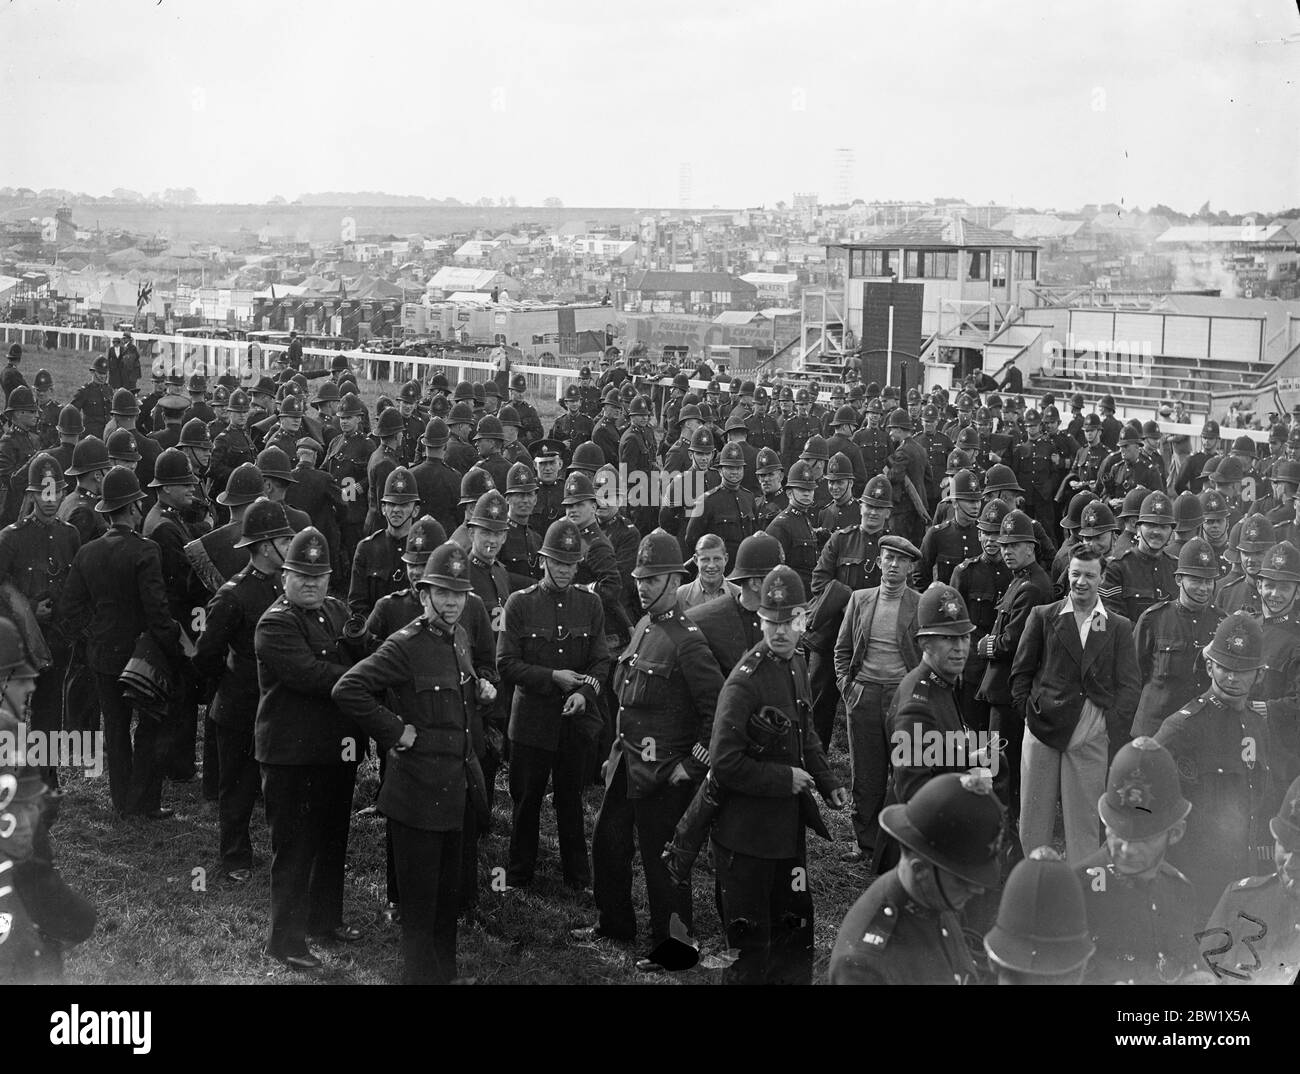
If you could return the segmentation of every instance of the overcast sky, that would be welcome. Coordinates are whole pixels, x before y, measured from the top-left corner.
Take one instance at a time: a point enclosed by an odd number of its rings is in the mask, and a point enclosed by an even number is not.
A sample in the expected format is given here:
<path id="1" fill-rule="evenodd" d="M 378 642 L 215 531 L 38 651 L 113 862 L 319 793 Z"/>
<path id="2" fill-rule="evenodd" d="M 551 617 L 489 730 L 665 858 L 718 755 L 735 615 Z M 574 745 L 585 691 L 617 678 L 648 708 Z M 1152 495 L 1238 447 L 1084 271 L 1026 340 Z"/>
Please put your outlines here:
<path id="1" fill-rule="evenodd" d="M 524 205 L 555 195 L 571 206 L 771 205 L 799 190 L 837 201 L 847 177 L 850 197 L 923 200 L 942 196 L 1070 209 L 1088 201 L 1243 211 L 1300 205 L 1300 43 L 1277 43 L 1300 29 L 1294 0 L 1033 0 L 746 0 L 741 4 L 712 0 L 505 0 L 460 4 L 383 0 L 206 0 L 20 0 L 0 5 L 0 186 L 58 187 L 102 195 L 119 186 L 146 192 L 193 186 L 204 202 L 252 202 L 322 190 L 372 190 L 439 197 L 515 196 Z M 853 150 L 851 174 L 836 167 L 837 149 Z"/>

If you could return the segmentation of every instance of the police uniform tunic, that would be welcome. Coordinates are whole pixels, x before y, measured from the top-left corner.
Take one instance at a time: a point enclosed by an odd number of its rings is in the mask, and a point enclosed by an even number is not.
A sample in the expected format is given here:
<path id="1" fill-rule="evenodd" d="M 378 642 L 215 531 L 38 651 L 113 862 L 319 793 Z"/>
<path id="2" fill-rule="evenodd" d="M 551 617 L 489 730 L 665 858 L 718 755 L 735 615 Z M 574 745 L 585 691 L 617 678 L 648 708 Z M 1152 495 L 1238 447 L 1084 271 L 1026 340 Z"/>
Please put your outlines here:
<path id="1" fill-rule="evenodd" d="M 808 771 L 825 797 L 838 787 L 812 725 L 808 672 L 800 653 L 783 660 L 763 641 L 747 652 L 729 675 L 720 694 L 710 747 L 712 775 L 724 794 L 712 831 L 724 926 L 729 946 L 739 950 L 739 958 L 727 971 L 728 983 L 811 984 L 813 960 L 813 903 L 810 888 L 790 881 L 805 864 L 805 809 L 816 805 L 792 791 L 792 767 Z M 751 733 L 751 719 L 767 705 L 777 709 L 790 723 L 783 735 L 760 751 Z"/>
<path id="2" fill-rule="evenodd" d="M 507 883 L 526 884 L 533 880 L 537 858 L 540 812 L 549 781 L 552 785 L 564 881 L 573 887 L 584 887 L 591 881 L 582 815 L 582 790 L 590 775 L 589 751 L 603 725 L 599 699 L 610 665 L 602 603 L 595 595 L 571 586 L 560 590 L 545 580 L 510 596 L 505 607 L 505 625 L 498 642 L 497 661 L 503 682 L 514 686 L 508 733 L 511 742 L 510 785 L 513 810 Z M 553 681 L 553 670 L 570 669 L 583 677 L 575 691 L 583 698 L 584 711 L 567 716 L 561 712 L 570 695 Z"/>
<path id="3" fill-rule="evenodd" d="M 517 400 L 512 400 L 509 405 L 516 411 L 521 423 L 521 436 L 530 443 L 543 439 L 544 433 L 540 418 L 536 410 L 530 402 L 521 398 Z"/>
<path id="4" fill-rule="evenodd" d="M 756 527 L 763 532 L 779 514 L 789 506 L 789 497 L 783 489 L 769 497 L 762 493 L 755 497 L 755 507 Z"/>
<path id="5" fill-rule="evenodd" d="M 1084 892 L 1089 932 L 1097 949 L 1087 968 L 1085 984 L 1171 984 L 1196 967 L 1197 952 L 1194 934 L 1200 925 L 1194 905 L 1194 889 L 1186 877 L 1168 861 L 1162 861 L 1154 877 L 1147 879 L 1123 875 L 1116 870 L 1106 845 L 1074 867 Z"/>
<path id="6" fill-rule="evenodd" d="M 756 520 L 753 494 L 742 488 L 729 488 L 723 483 L 704 493 L 696 508 L 692 508 L 686 523 L 682 543 L 684 548 L 692 551 L 701 536 L 711 533 L 721 538 L 725 544 L 728 563 L 734 565 L 740 543 L 755 532 Z"/>
<path id="7" fill-rule="evenodd" d="M 1178 588 L 1174 578 L 1177 560 L 1162 550 L 1152 555 L 1132 546 L 1108 561 L 1099 588 L 1099 594 L 1108 612 L 1122 615 L 1134 624 L 1151 605 L 1176 597 Z"/>
<path id="8" fill-rule="evenodd" d="M 620 604 L 627 615 L 626 628 L 618 638 L 609 642 L 611 652 L 625 644 L 630 636 L 631 627 L 640 616 L 640 604 L 634 581 L 631 576 L 641 536 L 636 527 L 619 511 L 604 519 L 598 519 L 600 528 L 613 549 L 620 580 Z M 611 639 L 616 636 L 607 614 L 606 630 Z"/>
<path id="9" fill-rule="evenodd" d="M 887 430 L 882 427 L 870 428 L 865 426 L 854 432 L 853 441 L 859 447 L 867 480 L 874 476 L 887 473 L 889 456 L 893 453 L 893 448 Z M 925 490 L 917 489 L 923 494 Z"/>
<path id="10" fill-rule="evenodd" d="M 399 456 L 396 451 L 381 443 L 372 453 L 367 461 L 366 470 L 366 485 L 367 509 L 364 524 L 367 534 L 372 534 L 383 528 L 386 521 L 382 512 L 380 501 L 383 495 L 387 478 L 401 464 Z"/>
<path id="11" fill-rule="evenodd" d="M 0 438 L 0 517 L 6 523 L 15 521 L 26 490 L 28 464 L 39 448 L 33 433 L 13 427 Z"/>
<path id="12" fill-rule="evenodd" d="M 670 913 L 677 911 L 688 928 L 691 924 L 690 890 L 675 886 L 659 856 L 709 766 L 708 746 L 723 677 L 698 626 L 674 608 L 654 616 L 643 616 L 615 665 L 612 688 L 618 704 L 613 745 L 605 770 L 606 788 L 592 841 L 595 893 L 601 929 L 609 935 L 634 937 L 636 925 L 631 888 L 633 833 L 637 835 L 650 909 L 650 932 L 655 941 L 667 938 Z M 690 779 L 673 785 L 669 779 L 680 763 Z"/>
<path id="13" fill-rule="evenodd" d="M 580 444 L 591 440 L 594 432 L 594 423 L 588 415 L 578 412 L 565 412 L 558 417 L 551 430 L 550 439 L 558 440 L 567 444 L 571 452 Z"/>
<path id="14" fill-rule="evenodd" d="M 81 387 L 72 398 L 71 404 L 79 409 L 82 414 L 85 435 L 93 435 L 102 438 L 111 407 L 111 390 L 106 383 L 99 383 L 92 380 Z"/>
<path id="15" fill-rule="evenodd" d="M 847 527 L 858 527 L 861 519 L 861 505 L 859 500 L 850 496 L 843 501 L 834 501 L 822 510 L 818 519 L 818 528 L 829 534 Z"/>
<path id="16" fill-rule="evenodd" d="M 255 450 L 246 430 L 228 426 L 214 437 L 211 461 L 209 468 L 213 476 L 214 487 L 224 490 L 231 472 L 240 465 L 255 462 Z"/>
<path id="17" fill-rule="evenodd" d="M 1258 589 L 1252 579 L 1242 573 L 1234 577 L 1224 577 L 1221 581 L 1214 600 L 1216 607 L 1226 616 L 1238 611 L 1244 611 L 1257 617 L 1262 614 L 1262 604 Z"/>
<path id="18" fill-rule="evenodd" d="M 510 517 L 505 541 L 498 554 L 498 559 L 506 568 L 509 573 L 523 577 L 538 577 L 540 570 L 538 556 L 542 541 L 537 533 L 529 524 L 520 522 Z"/>
<path id="19" fill-rule="evenodd" d="M 209 713 L 216 730 L 219 765 L 219 844 L 224 869 L 250 869 L 254 863 L 249 828 L 260 783 L 260 771 L 253 754 L 253 735 L 259 698 L 259 691 L 254 640 L 256 627 L 262 613 L 282 595 L 279 579 L 247 565 L 219 588 L 208 604 L 193 663 L 198 673 L 218 683 Z"/>
<path id="20" fill-rule="evenodd" d="M 957 590 L 966 604 L 970 620 L 976 629 L 971 636 L 971 653 L 963 670 L 962 683 L 962 708 L 968 723 L 978 731 L 988 730 L 989 722 L 989 703 L 976 697 L 988 662 L 987 658 L 976 654 L 977 645 L 994 627 L 1000 602 L 1013 575 L 1000 558 L 991 559 L 982 553 L 959 564 L 954 570 L 949 583 Z"/>
<path id="21" fill-rule="evenodd" d="M 978 972 L 964 941 L 960 918 L 949 910 L 933 911 L 910 897 L 894 869 L 879 876 L 853 906 L 842 922 L 831 956 L 829 974 L 830 984 L 862 985 L 963 984 L 973 983 Z"/>
<path id="22" fill-rule="evenodd" d="M 539 480 L 536 505 L 530 519 L 530 525 L 540 536 L 544 536 L 550 524 L 563 514 L 563 485 L 559 482 L 545 482 Z"/>
<path id="23" fill-rule="evenodd" d="M 1019 482 L 1026 491 L 1027 510 L 1033 515 L 1043 511 L 1050 524 L 1054 520 L 1055 487 L 1057 468 L 1051 457 L 1055 451 L 1055 446 L 1049 437 L 1040 433 L 1037 437 L 1015 446 L 1012 453 L 1012 468 Z"/>
<path id="24" fill-rule="evenodd" d="M 249 547 L 235 548 L 242 535 L 242 523 L 233 521 L 185 544 L 184 549 L 196 579 L 212 593 L 216 593 L 225 583 L 246 566 L 249 560 L 250 551 Z"/>
<path id="25" fill-rule="evenodd" d="M 792 503 L 789 507 L 778 515 L 765 531 L 778 540 L 782 547 L 786 564 L 797 572 L 804 584 L 806 590 L 811 591 L 812 573 L 818 562 L 819 544 L 813 526 L 815 505 L 803 508 Z"/>
<path id="26" fill-rule="evenodd" d="M 406 536 L 396 537 L 386 528 L 367 537 L 357 545 L 350 578 L 347 602 L 352 618 L 364 620 L 381 597 L 404 587 L 407 580 L 406 566 L 401 557 L 405 551 Z"/>
<path id="27" fill-rule="evenodd" d="M 1206 918 L 1227 885 L 1255 871 L 1258 858 L 1254 847 L 1273 841 L 1267 831 L 1266 796 L 1270 791 L 1268 730 L 1264 720 L 1246 706 L 1235 710 L 1208 691 L 1168 717 L 1154 736 L 1171 753 L 1177 763 L 1182 794 L 1192 805 L 1184 837 L 1167 851 L 1168 862 L 1184 873 L 1196 889 L 1199 921 Z"/>
<path id="28" fill-rule="evenodd" d="M 351 565 L 353 553 L 363 536 L 368 504 L 368 462 L 375 449 L 375 442 L 357 430 L 349 435 L 340 434 L 330 442 L 322 468 L 331 478 L 339 490 L 344 510 L 339 527 L 340 535 L 339 564 L 346 571 Z"/>
<path id="29" fill-rule="evenodd" d="M 962 526 L 954 519 L 949 519 L 927 530 L 920 547 L 921 556 L 917 569 L 922 589 L 934 581 L 949 585 L 953 570 L 964 561 L 980 555 L 982 551 L 978 528 L 974 522 Z"/>
<path id="30" fill-rule="evenodd" d="M 862 530 L 860 525 L 841 529 L 832 534 L 821 550 L 811 578 L 811 592 L 818 593 L 830 580 L 838 580 L 853 590 L 875 587 L 881 583 L 878 556 L 879 539 L 887 534 L 885 528 L 872 534 Z"/>
<path id="31" fill-rule="evenodd" d="M 351 666 L 354 654 L 343 647 L 343 631 L 348 612 L 343 602 L 329 596 L 319 609 L 303 609 L 281 596 L 263 613 L 254 631 L 260 693 L 254 732 L 255 757 L 262 766 L 263 789 L 271 838 L 271 929 L 267 950 L 276 955 L 305 954 L 307 934 L 325 934 L 342 925 L 343 877 L 356 767 L 365 743 L 359 726 L 331 700 L 331 691 L 341 675 Z"/>
<path id="32" fill-rule="evenodd" d="M 457 510 L 460 484 L 462 475 L 454 470 L 441 458 L 427 458 L 411 469 L 416 484 L 416 488 L 422 514 L 431 516 L 440 523 L 448 535 L 454 531 L 459 522 Z"/>
<path id="33" fill-rule="evenodd" d="M 1264 701 L 1267 705 L 1266 719 L 1272 750 L 1270 765 L 1279 791 L 1287 787 L 1300 773 L 1300 615 L 1294 602 L 1281 616 L 1263 615 L 1263 667 L 1250 696 L 1251 701 Z"/>
<path id="34" fill-rule="evenodd" d="M 747 441 L 758 450 L 767 447 L 777 451 L 780 447 L 781 435 L 781 430 L 770 414 L 760 414 L 756 413 L 749 416 L 746 420 L 746 424 L 749 431 Z"/>
<path id="35" fill-rule="evenodd" d="M 0 531 L 0 582 L 10 584 L 25 598 L 50 650 L 51 663 L 41 671 L 31 702 L 31 726 L 35 731 L 62 731 L 63 679 L 70 655 L 71 642 L 54 610 L 81 542 L 75 527 L 54 517 L 46 524 L 30 514 Z M 47 600 L 52 603 L 48 611 L 41 610 L 40 605 Z"/>
<path id="36" fill-rule="evenodd" d="M 788 470 L 798 460 L 807 440 L 814 435 L 819 434 L 820 426 L 811 414 L 805 415 L 795 414 L 788 419 L 782 429 L 780 452 L 781 459 L 784 469 Z"/>
<path id="37" fill-rule="evenodd" d="M 904 676 L 895 693 L 896 701 L 889 719 L 893 786 L 897 801 L 907 803 L 930 779 L 948 772 L 964 773 L 982 763 L 974 757 L 977 744 L 963 715 L 959 684 L 951 682 L 923 661 Z M 954 756 L 967 758 L 964 764 L 944 766 L 941 759 Z M 957 743 L 966 751 L 963 755 L 954 748 Z"/>
<path id="38" fill-rule="evenodd" d="M 462 627 L 447 628 L 423 618 L 407 625 L 340 677 L 333 689 L 333 701 L 387 752 L 387 764 L 376 807 L 390 822 L 396 871 L 402 897 L 403 982 L 410 984 L 447 984 L 456 977 L 456 936 L 461 884 L 474 881 L 462 875 L 462 831 L 469 802 L 478 813 L 488 810 L 484 780 L 473 746 L 472 720 L 475 674 L 466 633 Z M 408 749 L 396 750 L 407 723 L 415 727 L 415 741 Z"/>
<path id="39" fill-rule="evenodd" d="M 1218 904 L 1200 935 L 1202 963 L 1211 969 L 1219 983 L 1230 984 L 1250 983 L 1293 984 L 1300 966 L 1300 893 L 1286 890 L 1279 875 L 1275 872 L 1267 876 L 1241 878 L 1224 890 Z"/>
<path id="40" fill-rule="evenodd" d="M 600 447 L 604 454 L 606 463 L 617 466 L 619 462 L 619 448 L 621 436 L 621 432 L 615 419 L 603 419 L 595 425 L 590 439 Z"/>
<path id="41" fill-rule="evenodd" d="M 1134 633 L 1139 672 L 1143 685 L 1131 731 L 1133 737 L 1154 735 L 1166 717 L 1209 688 L 1209 680 L 1201 650 L 1213 640 L 1216 628 L 1225 616 L 1211 604 L 1197 609 L 1185 607 L 1177 596 L 1152 606 L 1138 618 Z"/>

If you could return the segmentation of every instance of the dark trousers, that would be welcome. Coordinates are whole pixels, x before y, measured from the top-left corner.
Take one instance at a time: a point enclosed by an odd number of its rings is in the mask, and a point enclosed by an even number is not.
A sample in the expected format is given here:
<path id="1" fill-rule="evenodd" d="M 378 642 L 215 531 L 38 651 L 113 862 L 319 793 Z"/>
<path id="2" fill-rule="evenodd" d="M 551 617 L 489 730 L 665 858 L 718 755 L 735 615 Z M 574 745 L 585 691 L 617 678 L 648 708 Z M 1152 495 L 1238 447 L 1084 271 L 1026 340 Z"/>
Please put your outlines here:
<path id="1" fill-rule="evenodd" d="M 1013 834 L 1017 829 L 1020 804 L 1020 762 L 1024 731 L 1024 722 L 1011 703 L 1002 704 L 994 703 L 990 705 L 989 731 L 999 735 L 1006 740 L 999 772 L 994 781 L 994 786 L 1007 811 Z"/>
<path id="2" fill-rule="evenodd" d="M 341 925 L 344 875 L 356 762 L 325 765 L 261 765 L 262 781 L 271 839 L 271 929 L 267 947 L 273 955 L 301 955 L 307 951 L 307 936 L 327 933 Z"/>
<path id="3" fill-rule="evenodd" d="M 585 887 L 591 882 L 582 811 L 582 791 L 589 764 L 589 741 L 575 731 L 571 720 L 567 719 L 562 726 L 556 750 L 552 751 L 512 741 L 509 771 L 509 786 L 513 807 L 507 883 L 524 886 L 533 880 L 537 857 L 541 808 L 549 780 L 554 786 L 553 798 L 564 883 L 572 887 Z"/>
<path id="4" fill-rule="evenodd" d="M 970 681 L 963 680 L 961 688 L 961 700 L 963 717 L 970 728 L 979 731 L 987 731 L 989 727 L 990 711 L 990 706 L 988 702 L 976 698 L 979 688 L 980 680 Z"/>
<path id="5" fill-rule="evenodd" d="M 714 843 L 713 853 L 728 947 L 739 952 L 739 958 L 725 971 L 726 984 L 812 985 L 814 953 L 813 940 L 813 906 L 804 855 L 788 859 L 764 859 L 741 854 Z"/>
<path id="6" fill-rule="evenodd" d="M 338 562 L 341 568 L 337 582 L 343 592 L 347 592 L 350 582 L 353 557 L 357 546 L 366 535 L 363 517 L 361 521 L 341 523 L 339 527 L 339 557 Z"/>
<path id="7" fill-rule="evenodd" d="M 124 698 L 116 676 L 96 672 L 100 709 L 103 715 L 111 800 L 115 810 L 122 814 L 151 812 L 161 807 L 162 771 L 168 740 L 157 720 L 144 715 L 136 715 L 132 705 Z M 135 721 L 134 737 L 131 732 L 133 717 Z"/>
<path id="8" fill-rule="evenodd" d="M 461 854 L 460 909 L 464 911 L 474 910 L 478 905 L 479 855 L 479 838 L 486 833 L 483 829 L 472 806 L 467 802 L 464 820 L 462 827 Z M 480 758 L 480 764 L 485 780 L 489 809 L 494 799 L 495 778 L 500 764 L 500 759 L 496 750 L 488 748 Z"/>
<path id="9" fill-rule="evenodd" d="M 260 778 L 260 768 L 254 756 L 254 727 L 251 722 L 247 725 L 213 724 L 213 749 L 220 754 L 219 762 L 220 780 L 218 793 L 219 847 L 223 869 L 252 869 L 253 857 L 249 827 L 254 810 Z"/>
<path id="10" fill-rule="evenodd" d="M 34 730 L 49 733 L 63 731 L 63 681 L 67 671 L 70 653 L 68 648 L 56 648 L 51 653 L 53 663 L 40 672 L 31 702 L 30 726 Z M 58 766 L 52 763 L 40 769 L 41 779 L 52 789 L 58 789 Z"/>
<path id="11" fill-rule="evenodd" d="M 221 765 L 217 725 L 210 715 L 205 715 L 204 722 L 202 788 L 202 795 L 205 801 L 215 801 L 219 799 L 221 782 Z"/>
<path id="12" fill-rule="evenodd" d="M 897 684 L 858 683 L 861 691 L 847 717 L 852 776 L 852 819 L 858 844 L 867 853 L 872 852 L 880 835 L 878 817 L 884 802 L 890 774 L 890 748 L 886 715 L 892 703 Z"/>
<path id="13" fill-rule="evenodd" d="M 447 984 L 456 977 L 456 947 L 461 855 L 461 831 L 434 832 L 415 828 L 389 818 L 388 823 L 398 881 L 404 894 L 401 923 L 404 984 Z"/>
<path id="14" fill-rule="evenodd" d="M 840 699 L 835 677 L 833 654 L 811 651 L 808 664 L 812 695 L 813 725 L 824 751 L 829 755 L 837 706 Z"/>
<path id="15" fill-rule="evenodd" d="M 636 919 L 632 899 L 632 860 L 639 847 L 649 905 L 652 946 L 668 938 L 671 913 L 676 912 L 689 933 L 693 929 L 691 884 L 675 885 L 659 856 L 699 786 L 694 781 L 660 787 L 651 798 L 628 798 L 626 765 L 620 761 L 612 781 L 608 787 L 596 821 L 592 845 L 593 891 L 602 933 L 631 941 L 636 936 Z"/>
<path id="16" fill-rule="evenodd" d="M 70 731 L 101 730 L 100 708 L 96 674 L 87 667 L 86 643 L 80 640 L 73 645 L 62 685 L 64 714 L 63 719 L 64 729 Z"/>
<path id="17" fill-rule="evenodd" d="M 185 780 L 194 777 L 197 745 L 197 700 L 194 685 L 185 674 L 176 675 L 177 694 L 169 704 L 167 721 L 170 731 L 165 773 L 170 779 Z"/>

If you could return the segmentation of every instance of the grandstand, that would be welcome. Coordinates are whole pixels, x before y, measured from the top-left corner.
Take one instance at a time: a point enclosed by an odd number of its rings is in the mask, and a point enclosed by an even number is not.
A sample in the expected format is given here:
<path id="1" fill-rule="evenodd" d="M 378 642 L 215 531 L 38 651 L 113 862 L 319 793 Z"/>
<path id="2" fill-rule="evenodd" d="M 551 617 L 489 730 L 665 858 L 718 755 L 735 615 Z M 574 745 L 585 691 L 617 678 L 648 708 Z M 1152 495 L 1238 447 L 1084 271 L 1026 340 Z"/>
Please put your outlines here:
<path id="1" fill-rule="evenodd" d="M 1266 389 L 1271 404 L 1275 387 L 1287 409 L 1300 399 L 1300 390 L 1269 375 L 1300 353 L 1300 301 L 1255 300 L 1179 294 L 1135 295 L 1074 291 L 1055 304 L 1048 288 L 1037 288 L 1031 298 L 1037 305 L 1024 309 L 1006 334 L 1015 333 L 1013 348 L 991 339 L 983 367 L 992 374 L 1014 353 L 1033 393 L 1054 392 L 1059 398 L 1081 392 L 1090 408 L 1102 395 L 1113 395 L 1121 414 L 1151 414 L 1164 402 L 1181 398 L 1197 416 L 1221 416 L 1234 396 L 1250 401 Z"/>

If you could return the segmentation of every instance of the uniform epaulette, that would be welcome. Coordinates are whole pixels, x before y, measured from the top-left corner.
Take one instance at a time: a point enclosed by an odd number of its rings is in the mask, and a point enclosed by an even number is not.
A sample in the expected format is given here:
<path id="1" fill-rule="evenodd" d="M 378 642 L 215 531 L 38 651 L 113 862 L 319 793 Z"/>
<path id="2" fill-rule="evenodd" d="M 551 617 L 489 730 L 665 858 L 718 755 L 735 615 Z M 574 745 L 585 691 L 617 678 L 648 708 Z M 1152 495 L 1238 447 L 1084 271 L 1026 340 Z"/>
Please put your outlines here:
<path id="1" fill-rule="evenodd" d="M 401 628 L 389 637 L 404 639 L 412 637 L 423 629 L 424 624 L 427 620 L 422 617 Z"/>
<path id="2" fill-rule="evenodd" d="M 859 526 L 849 525 L 838 529 L 834 532 L 839 533 L 850 533 L 860 528 Z"/>
<path id="3" fill-rule="evenodd" d="M 1267 886 L 1278 881 L 1278 874 L 1275 872 L 1265 876 L 1248 876 L 1238 881 L 1233 884 L 1231 890 L 1238 890 L 1259 888 Z"/>
<path id="4" fill-rule="evenodd" d="M 743 670 L 745 674 L 753 674 L 758 668 L 764 658 L 764 654 L 760 646 L 747 653 L 738 666 L 738 670 Z"/>
<path id="5" fill-rule="evenodd" d="M 1137 550 L 1135 545 L 1129 545 L 1116 554 L 1112 555 L 1110 558 L 1111 562 L 1116 562 Z"/>
<path id="6" fill-rule="evenodd" d="M 535 583 L 530 586 L 519 592 L 526 594 L 532 593 L 538 591 L 541 583 Z"/>
<path id="7" fill-rule="evenodd" d="M 1160 872 L 1173 878 L 1191 887 L 1191 883 L 1183 873 L 1167 861 L 1162 861 L 1159 868 Z"/>
<path id="8" fill-rule="evenodd" d="M 884 904 L 876 911 L 863 934 L 859 942 L 879 951 L 887 947 L 898 924 L 900 913 L 897 908 L 889 904 Z"/>

